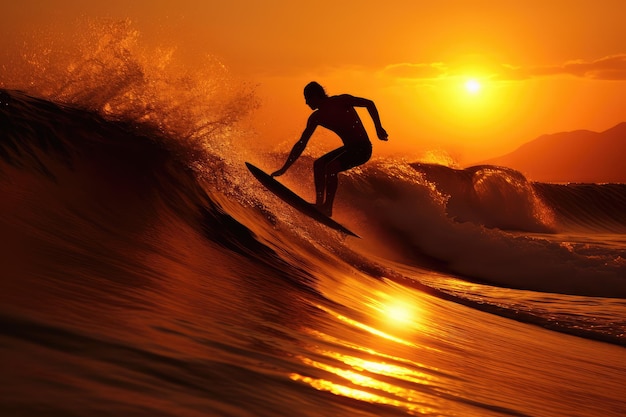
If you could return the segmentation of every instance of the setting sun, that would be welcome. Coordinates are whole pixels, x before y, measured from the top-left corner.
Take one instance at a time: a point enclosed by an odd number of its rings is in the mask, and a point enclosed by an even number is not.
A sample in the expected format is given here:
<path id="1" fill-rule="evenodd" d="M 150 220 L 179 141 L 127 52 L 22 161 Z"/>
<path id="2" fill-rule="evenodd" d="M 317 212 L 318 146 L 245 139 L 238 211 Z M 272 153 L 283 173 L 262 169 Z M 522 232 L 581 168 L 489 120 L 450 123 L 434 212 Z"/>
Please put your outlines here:
<path id="1" fill-rule="evenodd" d="M 465 82 L 465 90 L 471 94 L 475 94 L 477 93 L 481 90 L 481 86 L 480 82 L 475 79 L 470 79 Z"/>

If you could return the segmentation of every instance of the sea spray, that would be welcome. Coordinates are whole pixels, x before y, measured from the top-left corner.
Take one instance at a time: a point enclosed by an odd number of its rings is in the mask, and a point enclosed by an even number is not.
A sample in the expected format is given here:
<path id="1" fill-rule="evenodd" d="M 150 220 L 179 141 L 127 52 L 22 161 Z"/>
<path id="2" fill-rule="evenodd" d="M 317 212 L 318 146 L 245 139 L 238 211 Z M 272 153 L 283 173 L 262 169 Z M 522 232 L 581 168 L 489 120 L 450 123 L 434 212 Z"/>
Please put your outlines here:
<path id="1" fill-rule="evenodd" d="M 50 28 L 45 35 L 28 39 L 18 48 L 4 52 L 7 63 L 0 68 L 0 87 L 18 90 L 59 103 L 97 112 L 107 119 L 142 124 L 165 137 L 177 139 L 167 144 L 200 173 L 212 170 L 203 163 L 207 159 L 238 155 L 244 130 L 241 123 L 258 105 L 254 87 L 232 75 L 227 67 L 215 55 L 205 54 L 201 64 L 187 65 L 177 56 L 176 47 L 165 45 L 148 48 L 131 20 L 86 19 L 78 22 L 71 32 Z"/>

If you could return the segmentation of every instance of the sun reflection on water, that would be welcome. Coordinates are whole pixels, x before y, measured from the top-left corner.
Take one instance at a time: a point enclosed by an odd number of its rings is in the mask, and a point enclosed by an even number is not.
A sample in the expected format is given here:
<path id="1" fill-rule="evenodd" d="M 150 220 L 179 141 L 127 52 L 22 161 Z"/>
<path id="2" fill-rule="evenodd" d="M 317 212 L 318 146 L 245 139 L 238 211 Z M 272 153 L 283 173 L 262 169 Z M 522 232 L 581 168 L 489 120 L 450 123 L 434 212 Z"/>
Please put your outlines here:
<path id="1" fill-rule="evenodd" d="M 438 392 L 441 382 L 438 370 L 403 357 L 402 353 L 417 347 L 411 340 L 423 325 L 420 321 L 424 314 L 410 294 L 392 286 L 386 286 L 380 291 L 372 291 L 366 295 L 362 293 L 354 305 L 364 322 L 357 320 L 323 305 L 316 306 L 333 317 L 340 326 L 338 330 L 341 336 L 335 336 L 310 328 L 307 332 L 319 342 L 309 347 L 310 354 L 297 356 L 298 360 L 310 368 L 310 374 L 292 372 L 289 377 L 319 390 L 360 401 L 400 408 L 412 414 L 432 414 L 434 405 L 440 402 Z M 365 335 L 372 335 L 375 339 L 367 338 L 365 346 L 357 333 L 343 333 L 344 325 Z M 381 347 L 380 351 L 372 348 L 372 343 Z M 382 353 L 384 349 L 391 353 Z"/>
<path id="2" fill-rule="evenodd" d="M 330 392 L 334 394 L 357 400 L 403 408 L 413 412 L 425 413 L 433 411 L 418 399 L 425 397 L 424 393 L 389 382 L 382 381 L 376 378 L 376 374 L 388 377 L 394 377 L 415 383 L 426 385 L 433 381 L 434 377 L 399 366 L 390 364 L 363 360 L 359 358 L 328 352 L 318 352 L 344 364 L 347 368 L 333 366 L 305 357 L 299 358 L 303 363 L 314 368 L 322 370 L 341 378 L 345 383 L 335 382 L 328 378 L 316 378 L 294 373 L 290 375 L 291 380 L 303 382 L 318 390 Z M 365 372 L 373 373 L 373 376 L 365 375 Z M 352 387 L 346 384 L 352 384 Z"/>
<path id="3" fill-rule="evenodd" d="M 339 354 L 334 352 L 323 352 L 328 356 L 338 360 L 351 367 L 359 371 L 366 371 L 380 375 L 389 376 L 404 380 L 411 382 L 415 382 L 423 384 L 436 379 L 434 377 L 423 372 L 410 369 L 406 367 L 383 362 L 379 362 L 371 360 L 367 360 L 352 356 Z"/>
<path id="4" fill-rule="evenodd" d="M 314 388 L 321 391 L 328 391 L 336 395 L 340 395 L 345 397 L 372 403 L 384 404 L 396 406 L 403 406 L 410 409 L 410 405 L 397 400 L 395 400 L 361 390 L 348 387 L 344 385 L 334 383 L 330 381 L 322 379 L 317 379 L 300 375 L 295 373 L 290 375 L 290 378 L 295 381 L 301 381 L 310 385 Z"/>
<path id="5" fill-rule="evenodd" d="M 377 329 L 373 327 L 360 322 L 349 318 L 321 305 L 318 305 L 318 308 L 332 315 L 339 320 L 359 329 L 364 330 L 376 336 L 402 344 L 409 346 L 413 346 L 414 345 L 410 342 Z"/>
<path id="6" fill-rule="evenodd" d="M 409 299 L 402 296 L 397 296 L 382 292 L 377 295 L 376 299 L 371 299 L 366 305 L 377 313 L 378 325 L 396 333 L 400 332 L 407 333 L 420 330 L 421 325 L 419 321 L 421 313 L 416 303 Z"/>

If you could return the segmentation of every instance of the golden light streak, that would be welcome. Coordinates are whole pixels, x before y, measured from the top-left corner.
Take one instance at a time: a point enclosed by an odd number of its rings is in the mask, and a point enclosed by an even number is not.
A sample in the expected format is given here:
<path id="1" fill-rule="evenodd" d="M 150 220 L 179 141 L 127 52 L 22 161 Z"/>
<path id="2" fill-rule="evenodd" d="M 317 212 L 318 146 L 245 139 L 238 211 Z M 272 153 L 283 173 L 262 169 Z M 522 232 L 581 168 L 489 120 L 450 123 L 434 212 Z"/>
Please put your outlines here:
<path id="1" fill-rule="evenodd" d="M 330 314 L 334 317 L 341 321 L 346 323 L 352 326 L 366 331 L 376 336 L 402 344 L 408 346 L 414 346 L 414 344 L 410 342 L 394 336 L 357 321 L 344 316 L 332 310 L 321 305 L 317 305 L 317 307 L 326 312 Z"/>
<path id="2" fill-rule="evenodd" d="M 408 359 L 386 354 L 371 348 L 348 342 L 318 331 L 313 329 L 307 329 L 308 333 L 322 340 L 333 344 L 337 344 L 353 350 L 382 358 L 387 360 L 391 360 L 397 362 L 401 362 L 410 365 L 422 368 L 426 368 L 426 365 Z M 432 347 L 422 346 L 420 347 L 424 350 L 437 352 L 441 352 L 441 350 Z M 429 369 L 436 371 L 441 371 L 438 369 L 430 367 Z"/>
<path id="3" fill-rule="evenodd" d="M 334 352 L 327 351 L 321 353 L 327 356 L 340 361 L 354 369 L 363 370 L 380 375 L 393 377 L 407 381 L 425 384 L 436 380 L 436 378 L 431 375 L 401 366 L 388 363 L 362 359 L 354 356 L 344 355 Z"/>
<path id="4" fill-rule="evenodd" d="M 295 381 L 301 381 L 310 385 L 314 388 L 321 391 L 327 391 L 333 393 L 333 394 L 368 402 L 373 403 L 386 404 L 396 406 L 404 405 L 407 409 L 408 404 L 395 400 L 384 397 L 361 390 L 348 387 L 344 385 L 334 383 L 330 381 L 322 379 L 317 379 L 300 375 L 296 373 L 292 373 L 289 378 Z"/>
<path id="5" fill-rule="evenodd" d="M 360 387 L 374 389 L 388 393 L 403 400 L 388 397 L 356 388 L 352 388 L 342 384 L 336 383 L 327 379 L 307 377 L 296 373 L 289 374 L 290 379 L 303 382 L 318 390 L 331 392 L 333 394 L 371 403 L 383 404 L 398 407 L 404 408 L 410 411 L 424 414 L 434 412 L 420 404 L 416 403 L 416 398 L 424 397 L 421 393 L 385 382 L 380 381 L 374 378 L 362 375 L 354 371 L 335 367 L 304 357 L 300 357 L 303 363 L 318 369 L 323 370 L 338 376 Z"/>

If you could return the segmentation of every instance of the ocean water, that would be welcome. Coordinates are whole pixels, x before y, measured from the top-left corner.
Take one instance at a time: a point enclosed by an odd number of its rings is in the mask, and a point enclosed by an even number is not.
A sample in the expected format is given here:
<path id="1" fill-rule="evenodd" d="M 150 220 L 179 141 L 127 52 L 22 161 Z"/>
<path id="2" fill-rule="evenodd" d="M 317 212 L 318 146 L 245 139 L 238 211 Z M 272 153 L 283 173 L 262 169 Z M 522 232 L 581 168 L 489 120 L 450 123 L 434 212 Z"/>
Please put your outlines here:
<path id="1" fill-rule="evenodd" d="M 626 184 L 546 184 L 529 182 L 521 173 L 502 167 L 480 166 L 463 169 L 379 157 L 341 177 L 335 217 L 363 239 L 342 235 L 303 216 L 264 190 L 246 169 L 245 160 L 271 171 L 285 156 L 241 146 L 247 134 L 239 122 L 256 106 L 249 88 L 230 81 L 217 62 L 201 75 L 173 77 L 167 68 L 125 53 L 132 31 L 115 27 L 94 38 L 106 44 L 50 61 L 49 54 L 24 53 L 16 71 L 3 66 L 0 95 L 0 371 L 0 415 L 5 416 L 542 416 L 624 416 L 626 408 Z M 311 193 L 311 159 L 304 157 L 281 181 L 305 197 Z"/>

